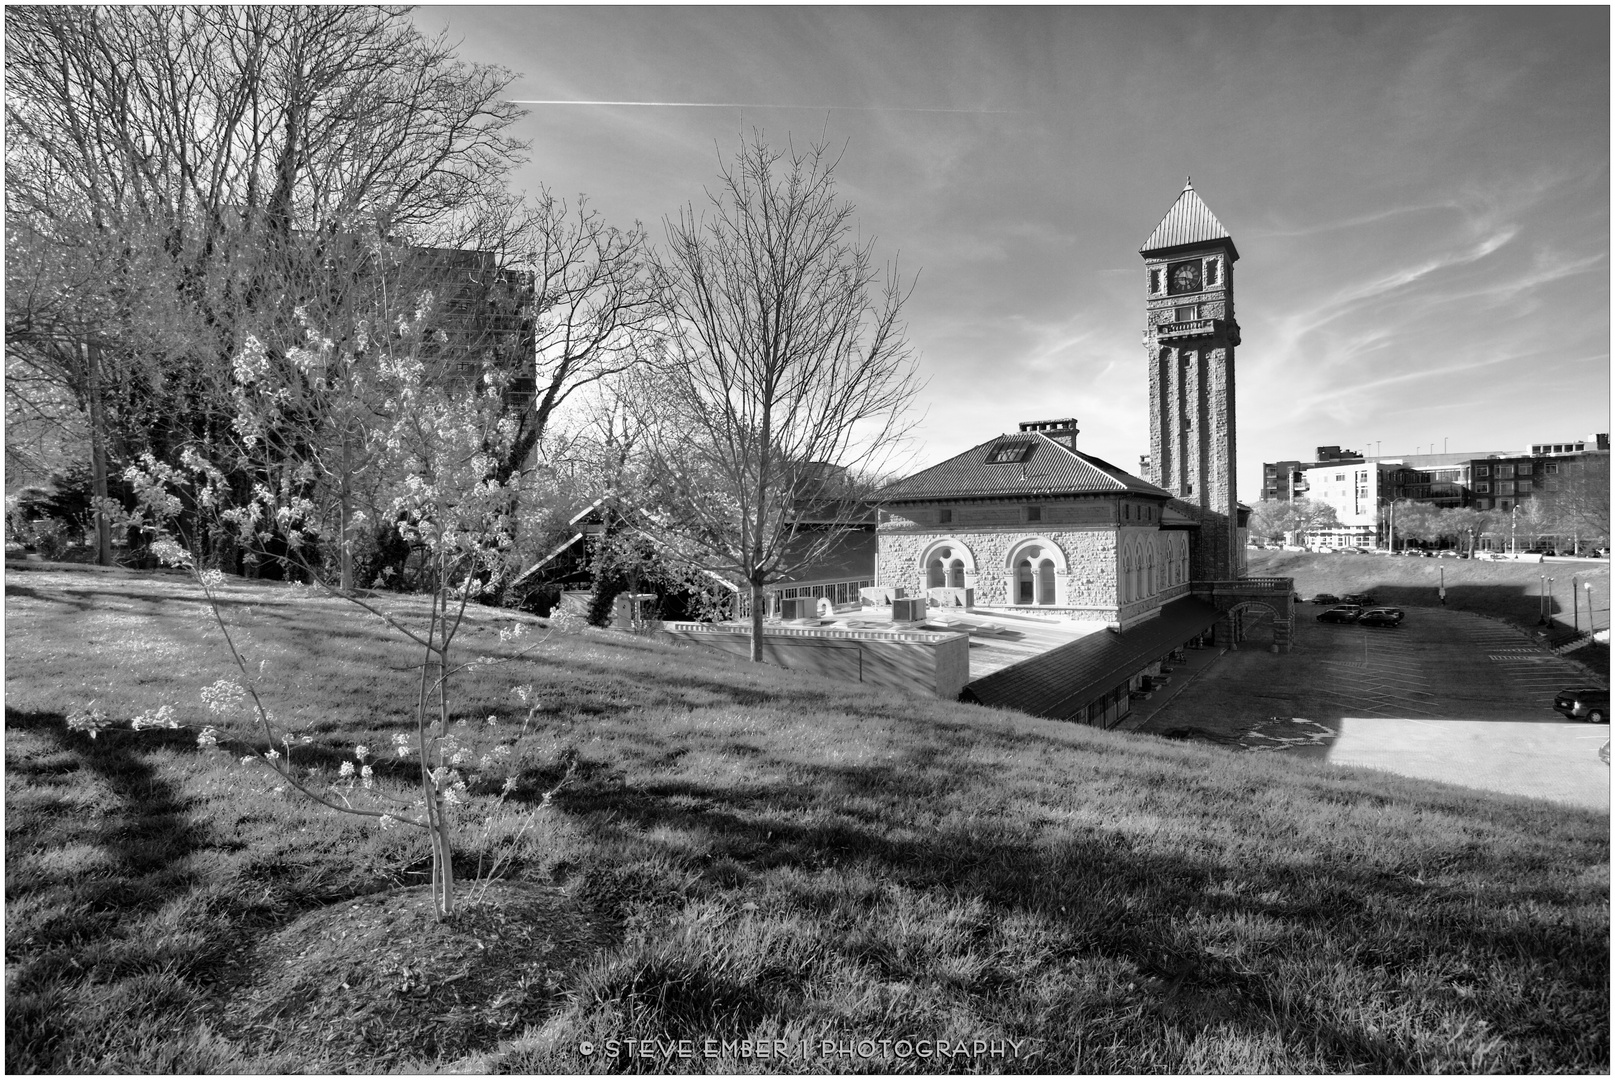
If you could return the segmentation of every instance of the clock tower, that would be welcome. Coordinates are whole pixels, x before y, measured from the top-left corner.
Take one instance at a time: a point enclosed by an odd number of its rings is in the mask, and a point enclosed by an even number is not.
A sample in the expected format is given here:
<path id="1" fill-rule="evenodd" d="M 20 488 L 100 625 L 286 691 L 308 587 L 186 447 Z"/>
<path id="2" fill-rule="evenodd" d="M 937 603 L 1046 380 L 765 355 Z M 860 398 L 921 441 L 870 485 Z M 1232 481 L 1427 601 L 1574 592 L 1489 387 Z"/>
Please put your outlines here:
<path id="1" fill-rule="evenodd" d="M 1148 357 L 1150 398 L 1150 456 L 1146 479 L 1173 495 L 1172 509 L 1199 525 L 1191 547 L 1191 576 L 1195 581 L 1227 580 L 1241 576 L 1244 561 L 1236 493 L 1235 348 L 1240 342 L 1233 297 L 1233 265 L 1239 256 L 1231 237 L 1188 182 L 1180 196 L 1139 251 L 1145 261 L 1147 298 L 1144 338 Z"/>

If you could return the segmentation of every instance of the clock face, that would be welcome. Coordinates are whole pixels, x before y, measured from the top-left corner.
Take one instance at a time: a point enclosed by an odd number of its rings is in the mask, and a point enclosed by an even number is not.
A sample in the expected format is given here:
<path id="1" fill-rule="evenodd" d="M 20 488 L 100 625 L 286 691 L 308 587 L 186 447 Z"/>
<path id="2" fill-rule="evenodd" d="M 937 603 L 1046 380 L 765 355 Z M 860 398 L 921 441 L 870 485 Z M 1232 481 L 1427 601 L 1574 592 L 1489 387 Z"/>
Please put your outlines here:
<path id="1" fill-rule="evenodd" d="M 1198 260 L 1174 264 L 1169 269 L 1170 290 L 1173 294 L 1197 291 L 1201 288 L 1201 263 Z"/>

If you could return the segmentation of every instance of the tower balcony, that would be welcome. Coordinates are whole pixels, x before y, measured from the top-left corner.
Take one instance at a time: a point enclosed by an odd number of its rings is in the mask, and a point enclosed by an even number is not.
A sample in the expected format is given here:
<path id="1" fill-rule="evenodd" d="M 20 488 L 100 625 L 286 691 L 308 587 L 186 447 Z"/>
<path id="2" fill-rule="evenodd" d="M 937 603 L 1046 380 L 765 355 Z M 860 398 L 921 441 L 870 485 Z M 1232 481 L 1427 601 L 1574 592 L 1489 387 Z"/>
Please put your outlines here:
<path id="1" fill-rule="evenodd" d="M 1241 342 L 1238 323 L 1219 319 L 1196 319 L 1194 320 L 1159 324 L 1155 328 L 1156 339 L 1161 342 L 1182 341 L 1220 336 L 1225 336 L 1230 345 L 1237 345 Z"/>

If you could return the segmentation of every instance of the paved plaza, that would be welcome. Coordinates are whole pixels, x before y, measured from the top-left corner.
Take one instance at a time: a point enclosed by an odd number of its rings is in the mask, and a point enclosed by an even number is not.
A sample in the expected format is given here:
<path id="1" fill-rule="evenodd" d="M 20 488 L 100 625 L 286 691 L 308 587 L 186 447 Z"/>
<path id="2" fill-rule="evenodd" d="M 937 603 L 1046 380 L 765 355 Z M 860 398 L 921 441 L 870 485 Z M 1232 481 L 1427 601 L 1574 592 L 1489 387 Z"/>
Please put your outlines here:
<path id="1" fill-rule="evenodd" d="M 1275 752 L 1386 770 L 1396 774 L 1609 810 L 1611 771 L 1598 752 L 1610 739 L 1609 729 L 1566 719 L 1551 708 L 1556 690 L 1591 681 L 1581 667 L 1548 652 L 1516 628 L 1468 613 L 1433 609 L 1407 609 L 1407 620 L 1395 630 L 1319 623 L 1316 605 L 1298 605 L 1293 651 L 1280 656 L 1254 645 L 1220 655 L 1162 700 L 1147 702 L 1122 726 L 1128 730 L 1208 742 L 1247 752 Z"/>

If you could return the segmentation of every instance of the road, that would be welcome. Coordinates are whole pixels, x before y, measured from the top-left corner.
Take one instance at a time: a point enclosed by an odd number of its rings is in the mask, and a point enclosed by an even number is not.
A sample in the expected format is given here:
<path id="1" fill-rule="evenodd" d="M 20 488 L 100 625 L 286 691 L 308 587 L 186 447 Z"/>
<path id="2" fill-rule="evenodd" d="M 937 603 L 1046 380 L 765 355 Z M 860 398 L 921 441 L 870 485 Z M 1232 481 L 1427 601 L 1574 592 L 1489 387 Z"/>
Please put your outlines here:
<path id="1" fill-rule="evenodd" d="M 1609 811 L 1611 773 L 1598 751 L 1610 738 L 1609 728 L 1567 720 L 1551 708 L 1556 690 L 1589 681 L 1582 669 L 1541 649 L 1528 636 L 1507 625 L 1464 612 L 1409 607 L 1405 623 L 1394 629 L 1318 623 L 1315 616 L 1323 608 L 1298 604 L 1293 651 L 1280 655 L 1253 646 L 1225 654 L 1200 672 L 1151 715 L 1129 726 L 1140 732 L 1209 742 L 1245 752 L 1278 752 Z"/>

